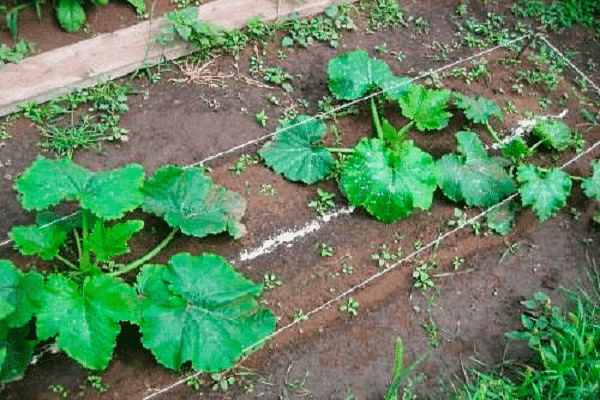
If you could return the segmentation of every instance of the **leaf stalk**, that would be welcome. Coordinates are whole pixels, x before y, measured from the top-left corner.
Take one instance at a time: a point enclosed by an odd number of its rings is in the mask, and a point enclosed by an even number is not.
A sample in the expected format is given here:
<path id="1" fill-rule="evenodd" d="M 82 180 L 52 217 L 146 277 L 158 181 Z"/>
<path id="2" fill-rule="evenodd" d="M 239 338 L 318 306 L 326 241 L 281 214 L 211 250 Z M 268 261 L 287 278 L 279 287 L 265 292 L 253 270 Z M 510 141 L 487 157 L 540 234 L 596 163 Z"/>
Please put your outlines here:
<path id="1" fill-rule="evenodd" d="M 371 108 L 373 121 L 374 123 L 378 138 L 382 141 L 384 141 L 383 131 L 381 126 L 381 122 L 378 113 L 374 97 L 371 97 L 370 101 L 371 103 Z"/>

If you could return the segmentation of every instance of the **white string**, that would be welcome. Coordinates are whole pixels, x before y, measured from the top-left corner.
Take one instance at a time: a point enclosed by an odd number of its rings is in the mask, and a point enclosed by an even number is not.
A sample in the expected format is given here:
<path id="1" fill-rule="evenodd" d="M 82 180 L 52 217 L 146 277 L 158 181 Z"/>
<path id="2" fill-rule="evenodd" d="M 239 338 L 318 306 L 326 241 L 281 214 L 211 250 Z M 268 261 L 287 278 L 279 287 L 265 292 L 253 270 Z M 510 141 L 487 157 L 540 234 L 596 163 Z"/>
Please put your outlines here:
<path id="1" fill-rule="evenodd" d="M 368 284 L 378 278 L 388 273 L 407 261 L 427 250 L 439 244 L 448 237 L 461 230 L 466 226 L 471 224 L 484 216 L 493 210 L 505 204 L 518 196 L 518 191 L 507 197 L 507 198 L 466 221 L 462 224 L 444 234 L 418 250 L 415 251 L 393 264 L 388 268 L 371 276 L 362 282 L 356 285 L 305 314 L 306 319 L 324 309 L 329 308 L 332 304 L 337 302 L 356 291 L 363 288 Z M 246 360 L 250 355 L 249 351 L 259 346 L 283 332 L 302 322 L 301 320 L 294 320 L 281 328 L 244 349 L 242 353 L 247 353 L 236 363 L 239 364 Z M 199 376 L 204 371 L 199 371 L 191 375 L 157 391 L 149 396 L 144 397 L 144 400 L 150 399 L 175 387 L 186 382 L 190 379 Z M 591 152 L 600 145 L 600 140 L 583 152 L 575 156 L 559 168 L 563 169 Z M 465 61 L 478 57 L 478 54 L 467 59 L 450 64 L 437 70 L 437 72 Z M 414 79 L 415 80 L 420 79 L 435 72 L 431 71 Z M 564 57 L 554 46 L 553 50 L 560 56 Z M 509 45 L 511 42 L 495 47 L 495 49 Z M 514 40 L 521 40 L 527 36 L 523 36 Z M 374 96 L 373 95 L 364 98 L 364 100 Z"/>
<path id="2" fill-rule="evenodd" d="M 329 111 L 317 114 L 306 119 L 301 122 L 291 125 L 289 125 L 282 129 L 278 129 L 274 132 L 269 133 L 218 153 L 207 157 L 202 160 L 182 167 L 183 168 L 191 168 L 205 163 L 253 144 L 259 143 L 273 136 L 278 132 L 283 132 L 338 112 L 343 109 L 348 108 L 367 100 L 385 93 L 385 91 L 381 90 L 379 91 L 336 107 Z M 405 85 L 409 82 L 411 83 L 454 66 L 482 56 L 499 48 L 508 46 L 522 40 L 529 35 L 524 35 L 520 37 L 486 50 L 480 52 L 465 59 L 460 58 L 459 60 L 441 67 L 435 70 L 431 70 L 401 83 L 390 88 L 387 90 L 392 90 Z M 40 227 L 45 228 L 72 216 L 78 215 L 80 211 L 75 212 L 60 219 L 53 221 Z M 0 248 L 13 242 L 10 238 L 0 242 Z"/>

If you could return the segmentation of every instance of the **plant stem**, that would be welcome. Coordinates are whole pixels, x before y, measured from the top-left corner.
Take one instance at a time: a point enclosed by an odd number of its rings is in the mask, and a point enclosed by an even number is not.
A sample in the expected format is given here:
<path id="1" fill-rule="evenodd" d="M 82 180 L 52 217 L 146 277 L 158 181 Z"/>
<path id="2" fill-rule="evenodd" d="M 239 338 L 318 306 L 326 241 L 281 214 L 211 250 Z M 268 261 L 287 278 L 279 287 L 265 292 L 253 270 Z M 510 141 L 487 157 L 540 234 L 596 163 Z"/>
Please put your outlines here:
<path id="1" fill-rule="evenodd" d="M 398 131 L 398 135 L 399 139 L 403 141 L 406 133 L 407 132 L 415 125 L 415 121 L 412 121 L 402 127 L 400 131 Z"/>
<path id="2" fill-rule="evenodd" d="M 140 266 L 154 257 L 168 245 L 173 238 L 176 233 L 177 233 L 178 229 L 175 229 L 153 249 L 144 256 L 140 258 L 118 270 L 106 275 L 110 276 L 118 276 L 129 272 Z"/>
<path id="3" fill-rule="evenodd" d="M 540 140 L 531 147 L 529 149 L 529 154 L 530 154 L 539 146 L 543 143 L 541 140 Z"/>
<path id="4" fill-rule="evenodd" d="M 354 149 L 338 148 L 326 148 L 329 152 L 336 153 L 353 153 L 354 151 Z"/>
<path id="5" fill-rule="evenodd" d="M 371 97 L 370 102 L 371 100 L 371 104 L 372 116 L 375 126 L 376 131 L 379 139 L 382 141 L 384 140 L 382 126 L 381 128 L 381 123 L 379 117 L 374 97 Z"/>
<path id="6" fill-rule="evenodd" d="M 486 122 L 486 126 L 488 131 L 492 137 L 497 143 L 501 143 L 501 141 L 498 136 L 494 129 L 491 126 L 489 122 Z"/>
<path id="7" fill-rule="evenodd" d="M 64 264 L 73 269 L 78 270 L 79 268 L 73 263 L 67 259 L 57 254 L 56 257 L 58 259 L 64 263 Z"/>
<path id="8" fill-rule="evenodd" d="M 76 228 L 73 229 L 73 234 L 74 236 L 77 249 L 78 253 L 78 259 L 82 258 L 81 257 L 82 252 L 80 238 Z"/>
<path id="9" fill-rule="evenodd" d="M 84 209 L 82 212 L 82 227 L 83 237 L 82 250 L 80 254 L 79 261 L 79 265 L 83 272 L 89 272 L 91 267 L 90 262 L 90 251 L 88 245 L 89 225 L 88 227 L 89 221 L 89 211 Z"/>
<path id="10" fill-rule="evenodd" d="M 588 178 L 573 175 L 569 175 L 570 179 L 578 181 L 583 181 L 587 179 Z"/>

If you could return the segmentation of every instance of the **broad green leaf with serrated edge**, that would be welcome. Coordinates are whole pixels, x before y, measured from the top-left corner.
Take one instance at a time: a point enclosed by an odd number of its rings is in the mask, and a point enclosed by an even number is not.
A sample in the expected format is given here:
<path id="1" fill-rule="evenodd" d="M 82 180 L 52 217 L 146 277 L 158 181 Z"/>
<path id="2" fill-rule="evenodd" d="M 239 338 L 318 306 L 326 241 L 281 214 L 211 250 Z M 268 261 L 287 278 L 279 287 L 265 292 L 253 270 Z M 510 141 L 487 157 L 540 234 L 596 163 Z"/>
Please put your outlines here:
<path id="1" fill-rule="evenodd" d="M 518 168 L 517 175 L 517 179 L 521 185 L 518 190 L 521 196 L 523 206 L 531 205 L 534 211 L 542 221 L 547 219 L 553 214 L 557 212 L 565 205 L 571 189 L 571 180 L 568 174 L 557 168 L 553 168 L 549 172 L 541 171 L 536 166 L 526 165 Z"/>
<path id="2" fill-rule="evenodd" d="M 10 261 L 4 260 L 0 260 L 0 302 L 4 311 L 0 317 L 3 323 L 9 328 L 16 328 L 24 326 L 29 322 L 40 305 L 43 283 L 43 279 L 41 275 L 34 271 L 24 274 L 19 271 Z"/>
<path id="3" fill-rule="evenodd" d="M 59 0 L 55 7 L 56 11 L 56 15 L 60 25 L 64 29 L 68 32 L 76 32 L 85 23 L 86 17 L 81 0 Z"/>
<path id="4" fill-rule="evenodd" d="M 403 95 L 411 90 L 413 86 L 413 79 L 405 77 L 401 77 L 390 75 L 379 79 L 377 84 L 392 101 L 398 101 Z"/>
<path id="5" fill-rule="evenodd" d="M 95 254 L 97 259 L 101 261 L 109 261 L 113 257 L 127 253 L 130 251 L 129 247 L 127 243 L 132 236 L 144 228 L 144 222 L 140 220 L 132 220 L 118 223 L 111 227 L 106 227 L 104 223 L 98 219 L 95 224 L 91 233 L 88 238 L 88 246 Z"/>
<path id="6" fill-rule="evenodd" d="M 138 301 L 134 289 L 110 276 L 100 276 L 86 277 L 81 287 L 65 276 L 53 274 L 49 276 L 44 288 L 44 294 L 42 304 L 37 314 L 37 331 L 39 340 L 45 340 L 57 336 L 57 346 L 86 368 L 96 370 L 105 368 L 112 357 L 117 335 L 120 331 L 119 321 L 136 321 Z"/>
<path id="7" fill-rule="evenodd" d="M 502 235 L 509 235 L 511 231 L 513 222 L 514 221 L 516 204 L 512 200 L 506 202 L 501 205 L 496 207 L 489 211 L 486 215 L 486 223 L 489 228 Z"/>
<path id="8" fill-rule="evenodd" d="M 593 175 L 588 178 L 584 180 L 581 185 L 584 192 L 587 197 L 596 199 L 596 201 L 600 201 L 600 160 L 595 160 L 589 163 L 593 171 Z"/>
<path id="9" fill-rule="evenodd" d="M 437 187 L 438 175 L 434 161 L 430 155 L 415 147 L 411 141 L 405 141 L 400 149 L 394 152 L 387 149 L 379 139 L 371 139 L 363 138 L 355 148 L 354 155 L 345 163 L 340 181 L 340 186 L 352 204 L 364 207 L 377 218 L 387 223 L 403 218 L 418 207 L 424 210 L 431 208 L 433 193 Z"/>
<path id="10" fill-rule="evenodd" d="M 480 124 L 485 124 L 489 122 L 493 115 L 501 121 L 503 120 L 503 115 L 500 109 L 496 103 L 480 96 L 472 97 L 458 93 L 456 96 L 456 106 L 462 109 L 465 115 L 470 121 Z"/>
<path id="11" fill-rule="evenodd" d="M 447 197 L 456 202 L 464 201 L 470 206 L 481 206 L 488 207 L 497 203 L 503 198 L 515 191 L 516 186 L 511 178 L 504 170 L 500 162 L 488 156 L 481 142 L 475 133 L 463 131 L 455 133 L 459 150 L 464 154 L 460 155 L 453 154 L 445 155 L 436 162 L 441 175 L 439 186 Z"/>
<path id="12" fill-rule="evenodd" d="M 275 329 L 275 315 L 269 310 L 260 308 L 255 298 L 260 294 L 262 287 L 243 277 L 222 257 L 210 254 L 194 256 L 184 252 L 172 257 L 167 266 L 146 266 L 139 275 L 137 288 L 143 298 L 140 326 L 143 346 L 151 350 L 161 365 L 177 370 L 187 361 L 191 361 L 193 370 L 212 372 L 229 369 L 246 349 L 269 335 Z"/>
<path id="13" fill-rule="evenodd" d="M 143 166 L 136 164 L 131 164 L 113 171 L 91 172 L 67 159 L 57 160 L 49 160 L 39 156 L 35 162 L 31 164 L 15 182 L 15 188 L 20 194 L 21 205 L 27 210 L 44 210 L 63 201 L 78 200 L 81 206 L 101 218 L 108 219 L 116 219 L 122 217 L 125 213 L 138 207 L 142 202 L 143 197 L 140 189 L 143 183 L 144 175 Z"/>
<path id="14" fill-rule="evenodd" d="M 550 146 L 558 150 L 564 150 L 575 143 L 569 128 L 564 122 L 553 119 L 544 119 L 546 120 L 539 119 L 533 129 L 533 133 L 540 138 L 545 145 Z"/>
<path id="15" fill-rule="evenodd" d="M 200 168 L 184 168 L 167 165 L 156 171 L 151 179 L 147 181 L 143 188 L 144 196 L 143 209 L 164 218 L 170 226 L 181 229 L 183 233 L 198 237 L 202 237 L 227 231 L 236 239 L 242 237 L 245 232 L 245 226 L 239 222 L 245 213 L 246 203 L 239 193 L 229 191 L 223 187 L 212 183 L 211 179 Z"/>
<path id="16" fill-rule="evenodd" d="M 145 12 L 146 8 L 145 1 L 143 0 L 126 0 L 135 7 L 138 14 L 142 14 Z"/>
<path id="17" fill-rule="evenodd" d="M 528 155 L 529 155 L 530 151 L 527 145 L 523 139 L 519 138 L 516 138 L 512 140 L 505 146 L 502 149 L 504 156 L 508 157 L 516 161 L 520 161 Z"/>
<path id="18" fill-rule="evenodd" d="M 374 86 L 385 81 L 386 78 L 392 75 L 387 64 L 380 60 L 372 59 L 364 50 L 352 51 L 341 54 L 330 60 L 327 65 L 327 69 L 329 89 L 336 98 L 344 100 L 354 100 L 363 96 Z"/>
<path id="19" fill-rule="evenodd" d="M 7 383 L 21 378 L 27 369 L 31 362 L 37 341 L 26 339 L 31 328 L 27 325 L 19 328 L 4 329 L 7 327 L 0 327 L 0 332 L 5 331 L 4 335 L 0 334 L 0 382 Z M 0 321 L 0 325 L 4 324 L 4 321 Z"/>
<path id="20" fill-rule="evenodd" d="M 263 147 L 259 153 L 264 159 L 267 165 L 271 166 L 275 171 L 282 174 L 287 178 L 294 181 L 300 181 L 310 184 L 325 178 L 332 170 L 334 163 L 332 156 L 323 146 L 318 144 L 326 135 L 326 124 L 320 120 L 312 120 L 308 117 L 301 115 L 290 122 L 282 125 L 276 132 L 274 139 Z"/>
<path id="21" fill-rule="evenodd" d="M 34 225 L 30 226 L 15 226 L 9 231 L 8 235 L 22 255 L 38 255 L 41 259 L 50 260 L 58 255 L 60 248 L 66 240 L 68 231 L 64 226 L 58 225 L 50 225 L 43 227 Z"/>
<path id="22" fill-rule="evenodd" d="M 451 92 L 447 90 L 434 90 L 426 89 L 420 85 L 413 85 L 410 91 L 401 96 L 398 102 L 404 116 L 414 121 L 418 130 L 423 132 L 429 130 L 439 130 L 447 127 L 450 118 L 453 114 L 443 110 L 447 107 L 448 99 L 450 98 Z"/>

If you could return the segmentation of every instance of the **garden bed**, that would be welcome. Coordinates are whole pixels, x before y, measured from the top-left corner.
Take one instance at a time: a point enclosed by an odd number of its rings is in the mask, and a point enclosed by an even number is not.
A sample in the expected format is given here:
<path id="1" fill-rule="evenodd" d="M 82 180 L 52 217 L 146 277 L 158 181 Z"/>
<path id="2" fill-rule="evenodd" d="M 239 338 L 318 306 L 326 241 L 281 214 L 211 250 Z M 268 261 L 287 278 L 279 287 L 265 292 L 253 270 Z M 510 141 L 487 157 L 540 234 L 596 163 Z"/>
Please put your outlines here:
<path id="1" fill-rule="evenodd" d="M 224 234 L 199 239 L 177 235 L 168 250 L 153 260 L 163 263 L 179 251 L 199 254 L 208 251 L 226 256 L 243 275 L 258 283 L 273 273 L 281 283 L 262 295 L 266 305 L 274 311 L 280 328 L 319 306 L 382 271 L 372 256 L 384 252 L 409 254 L 449 231 L 448 220 L 458 220 L 454 210 L 459 206 L 436 192 L 431 210 L 415 212 L 411 217 L 391 224 L 381 224 L 360 207 L 350 211 L 348 202 L 331 179 L 311 186 L 290 182 L 263 165 L 250 165 L 237 175 L 230 170 L 241 153 L 256 153 L 276 126 L 276 120 L 292 101 L 309 100 L 309 107 L 301 113 L 316 115 L 318 101 L 327 95 L 327 61 L 342 52 L 361 48 L 386 61 L 397 75 L 412 76 L 480 52 L 471 48 L 452 48 L 453 20 L 443 16 L 454 14 L 458 4 L 444 4 L 428 10 L 409 4 L 404 10 L 415 18 L 406 26 L 365 36 L 362 30 L 344 36 L 336 50 L 320 44 L 305 49 L 292 48 L 284 61 L 277 57 L 278 44 L 266 45 L 266 64 L 279 66 L 293 75 L 294 92 L 261 88 L 229 79 L 216 88 L 187 84 L 175 85 L 168 78 L 182 78 L 179 68 L 162 69 L 162 80 L 153 84 L 144 79 L 131 80 L 141 94 L 131 97 L 120 125 L 130 130 L 128 142 L 104 145 L 102 152 L 76 151 L 73 159 L 93 171 L 110 170 L 127 163 L 141 163 L 149 176 L 163 164 L 192 165 L 225 151 L 210 161 L 212 181 L 241 194 L 247 203 L 245 236 L 236 242 Z M 242 398 L 253 383 L 255 391 L 247 398 L 275 398 L 285 392 L 292 397 L 343 398 L 345 389 L 352 386 L 359 398 L 379 398 L 384 393 L 391 366 L 393 336 L 401 335 L 410 343 L 408 353 L 413 360 L 426 350 L 427 336 L 416 322 L 434 318 L 443 329 L 451 330 L 455 321 L 461 321 L 460 331 L 436 351 L 444 363 L 426 362 L 425 370 L 433 380 L 437 372 L 457 372 L 451 366 L 461 355 L 474 354 L 473 345 L 496 339 L 516 318 L 515 304 L 538 284 L 552 291 L 566 280 L 583 275 L 583 267 L 575 264 L 586 248 L 580 240 L 599 237 L 588 229 L 595 205 L 575 187 L 566 209 L 575 208 L 581 213 L 575 222 L 566 214 L 540 225 L 530 210 L 519 213 L 509 236 L 475 235 L 469 226 L 444 240 L 434 252 L 426 251 L 418 257 L 424 262 L 433 254 L 438 265 L 430 273 L 439 275 L 440 292 L 431 313 L 427 303 L 412 287 L 413 268 L 421 264 L 411 259 L 350 295 L 359 302 L 357 319 L 339 312 L 339 302 L 310 316 L 309 320 L 282 332 L 242 364 L 257 370 L 254 375 L 244 376 L 237 370 L 235 387 L 227 392 L 204 390 L 216 398 Z M 573 130 L 579 128 L 588 147 L 600 141 L 600 130 L 581 115 L 580 109 L 599 110 L 575 82 L 573 73 L 562 74 L 554 91 L 541 84 L 512 87 L 518 70 L 535 71 L 537 48 L 526 49 L 519 64 L 512 64 L 518 53 L 501 48 L 459 64 L 454 77 L 425 77 L 416 82 L 442 86 L 470 96 L 480 95 L 516 112 L 505 112 L 504 122 L 493 121 L 496 132 L 511 133 L 523 118 L 523 109 L 538 115 L 568 113 L 561 119 Z M 53 398 L 47 386 L 64 385 L 75 398 L 79 391 L 84 398 L 143 398 L 187 375 L 162 369 L 139 343 L 138 329 L 126 323 L 117 343 L 114 360 L 101 377 L 111 387 L 104 395 L 78 386 L 85 385 L 87 373 L 62 354 L 44 354 L 22 379 L 6 387 L 7 398 Z M 5 217 L 0 230 L 3 239 L 14 224 L 31 224 L 31 215 L 22 211 L 11 186 L 14 179 L 38 156 L 38 129 L 28 120 L 18 119 L 10 129 L 12 136 L 0 149 L 5 184 L 0 187 Z M 437 158 L 456 151 L 455 135 L 468 121 L 455 107 L 448 128 L 441 132 L 409 131 L 408 138 Z M 370 110 L 363 105 L 356 114 L 337 118 L 342 147 L 352 147 L 361 137 L 373 135 Z M 126 260 L 133 259 L 149 250 L 168 227 L 155 217 L 144 217 L 146 227 Z M 306 205 L 316 197 L 316 187 L 333 193 L 338 213 L 324 218 Z M 501 266 L 496 263 L 498 251 L 515 242 L 540 246 L 537 253 L 528 248 L 525 261 L 510 256 Z M 548 149 L 537 154 L 534 163 L 548 167 L 562 165 L 577 154 L 573 148 L 559 154 Z M 600 153 L 594 150 L 566 169 L 571 175 L 590 176 L 589 162 Z M 396 128 L 408 120 L 390 103 L 382 111 Z M 181 385 L 154 398 L 190 398 L 193 389 Z M 23 267 L 30 261 L 6 245 L 0 249 L 3 257 Z M 482 357 L 491 362 L 498 360 L 501 344 L 493 343 L 484 348 Z M 250 75 L 250 47 L 241 55 L 240 72 Z M 226 57 L 216 61 L 220 73 L 238 73 Z M 265 129 L 252 120 L 264 109 L 270 118 Z M 476 15 L 483 21 L 488 10 L 473 5 Z M 485 144 L 491 144 L 491 137 L 475 126 Z M 37 259 L 36 266 L 49 272 L 52 265 Z M 304 390 L 301 384 L 307 366 L 312 366 Z M 457 272 L 451 268 L 454 260 L 466 259 Z M 282 239 L 279 246 L 265 247 L 274 237 Z M 474 309 L 468 317 L 458 311 L 467 307 Z M 480 211 L 473 209 L 464 211 L 470 218 Z M 488 329 L 476 317 L 489 318 Z M 413 23 L 420 17 L 427 21 L 426 26 Z M 394 265 L 401 256 L 387 261 L 387 267 Z M 487 73 L 475 76 L 483 64 Z M 492 317 L 483 310 L 505 314 Z M 549 255 L 554 259 L 536 268 Z M 400 63 L 394 52 L 405 53 Z M 329 134 L 326 144 L 332 145 L 334 136 Z M 422 43 L 433 43 L 424 53 Z M 274 95 L 280 105 L 266 98 Z M 448 317 L 451 309 L 460 315 Z M 438 73 L 451 72 L 454 66 Z"/>

